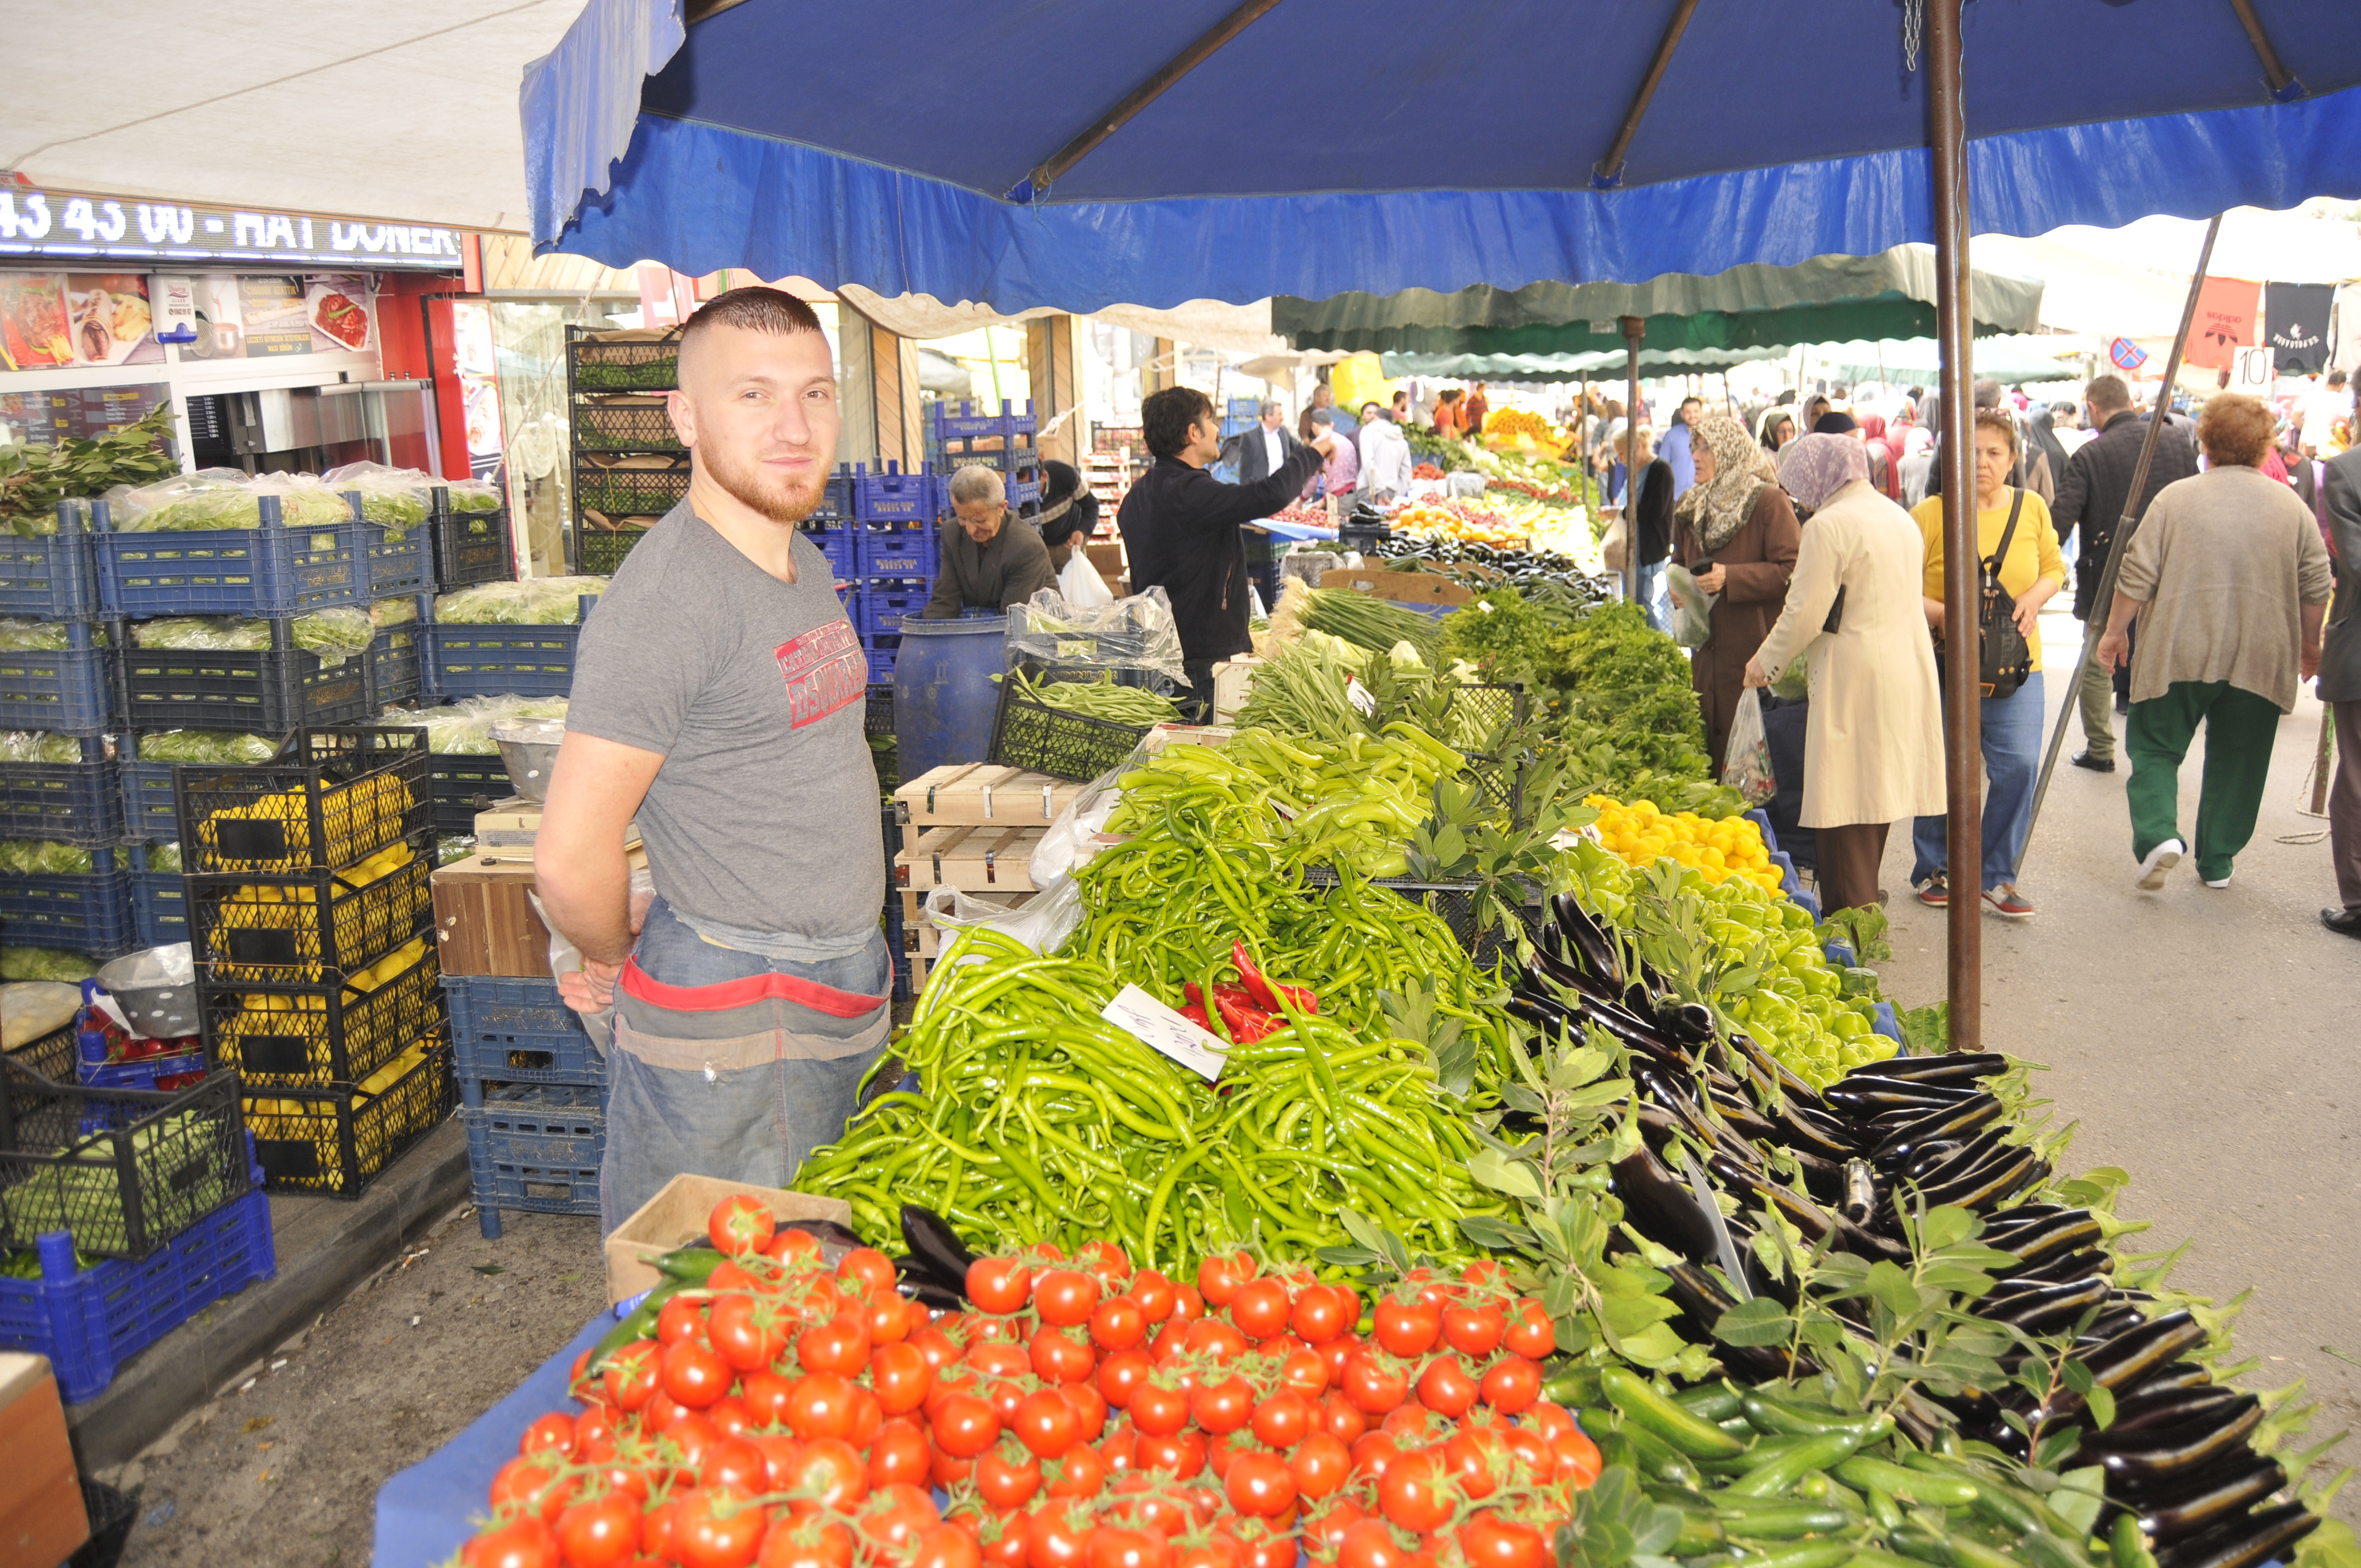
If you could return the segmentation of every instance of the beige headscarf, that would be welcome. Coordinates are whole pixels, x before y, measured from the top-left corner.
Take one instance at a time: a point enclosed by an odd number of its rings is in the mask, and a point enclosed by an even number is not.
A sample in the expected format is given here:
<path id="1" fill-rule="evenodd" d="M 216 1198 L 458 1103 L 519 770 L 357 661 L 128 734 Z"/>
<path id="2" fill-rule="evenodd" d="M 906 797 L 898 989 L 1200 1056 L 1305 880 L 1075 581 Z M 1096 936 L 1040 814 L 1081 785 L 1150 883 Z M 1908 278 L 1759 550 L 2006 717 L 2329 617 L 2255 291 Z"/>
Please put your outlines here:
<path id="1" fill-rule="evenodd" d="M 1712 480 L 1692 487 L 1675 504 L 1675 519 L 1688 521 L 1705 553 L 1718 551 L 1745 524 L 1762 488 L 1776 481 L 1768 455 L 1739 420 L 1726 413 L 1711 413 L 1700 420 L 1692 435 L 1692 448 L 1701 446 L 1712 452 L 1715 466 Z"/>

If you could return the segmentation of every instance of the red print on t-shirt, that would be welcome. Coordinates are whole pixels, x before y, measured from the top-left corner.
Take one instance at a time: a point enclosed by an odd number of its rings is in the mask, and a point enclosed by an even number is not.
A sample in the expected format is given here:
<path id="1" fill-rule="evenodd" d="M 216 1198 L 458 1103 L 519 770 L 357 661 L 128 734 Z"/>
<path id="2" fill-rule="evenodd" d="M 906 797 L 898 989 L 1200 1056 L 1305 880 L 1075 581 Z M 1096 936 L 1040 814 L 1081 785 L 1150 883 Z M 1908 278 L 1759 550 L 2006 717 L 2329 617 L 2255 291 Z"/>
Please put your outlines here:
<path id="1" fill-rule="evenodd" d="M 854 630 L 849 620 L 837 618 L 778 646 L 774 652 L 789 693 L 791 728 L 801 729 L 865 698 L 866 663 Z"/>

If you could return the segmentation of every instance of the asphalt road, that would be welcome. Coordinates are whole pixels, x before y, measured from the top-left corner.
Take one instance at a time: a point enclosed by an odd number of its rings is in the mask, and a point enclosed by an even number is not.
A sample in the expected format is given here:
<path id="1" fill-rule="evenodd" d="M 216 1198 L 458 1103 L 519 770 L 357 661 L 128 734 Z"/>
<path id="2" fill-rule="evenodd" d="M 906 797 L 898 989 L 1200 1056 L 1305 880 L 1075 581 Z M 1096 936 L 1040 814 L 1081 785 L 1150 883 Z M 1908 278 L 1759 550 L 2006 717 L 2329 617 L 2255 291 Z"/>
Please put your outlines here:
<path id="1" fill-rule="evenodd" d="M 2282 719 L 2260 823 L 2226 890 L 2207 889 L 2186 860 L 2159 893 L 2136 891 L 2124 790 L 2127 763 L 2105 776 L 2067 764 L 2082 741 L 2076 720 L 2026 855 L 2020 888 L 2038 907 L 2023 922 L 1983 913 L 1985 1045 L 2046 1065 L 2059 1118 L 2081 1123 L 2069 1164 L 2127 1170 L 2119 1214 L 2153 1221 L 2153 1251 L 2190 1244 L 2173 1282 L 2224 1302 L 2251 1290 L 2235 1330 L 2239 1351 L 2261 1363 L 2245 1384 L 2265 1389 L 2302 1380 L 2319 1406 L 2312 1440 L 2361 1426 L 2361 943 L 2323 931 L 2317 912 L 2336 900 L 2323 820 L 2304 815 L 2323 711 L 2307 688 L 2295 711 Z M 1946 992 L 1946 916 L 1910 896 L 1907 832 L 1896 829 L 1883 867 L 1895 958 L 1883 967 L 1886 991 L 1905 1006 L 1934 1002 Z M 2043 642 L 2065 663 L 2081 645 L 2077 622 L 2046 614 Z M 2181 769 L 2181 828 L 2193 830 L 2202 740 Z M 2361 1527 L 2361 1499 L 2350 1486 L 2338 1497 L 2336 1515 Z M 2044 683 L 2053 729 L 2068 673 Z"/>

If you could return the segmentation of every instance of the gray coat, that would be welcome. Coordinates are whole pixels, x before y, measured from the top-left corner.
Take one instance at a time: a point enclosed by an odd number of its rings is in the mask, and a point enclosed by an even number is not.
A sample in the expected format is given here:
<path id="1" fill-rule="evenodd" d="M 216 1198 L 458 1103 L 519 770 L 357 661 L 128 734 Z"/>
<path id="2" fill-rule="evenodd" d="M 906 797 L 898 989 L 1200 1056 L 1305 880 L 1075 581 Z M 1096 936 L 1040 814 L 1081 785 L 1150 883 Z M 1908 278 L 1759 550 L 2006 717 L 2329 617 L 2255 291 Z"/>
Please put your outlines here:
<path id="1" fill-rule="evenodd" d="M 2361 702 L 2361 447 L 2353 448 L 2325 464 L 2325 500 L 2328 524 L 2334 537 L 2337 560 L 2338 583 L 2325 628 L 2317 691 L 2321 700 L 2333 703 Z"/>

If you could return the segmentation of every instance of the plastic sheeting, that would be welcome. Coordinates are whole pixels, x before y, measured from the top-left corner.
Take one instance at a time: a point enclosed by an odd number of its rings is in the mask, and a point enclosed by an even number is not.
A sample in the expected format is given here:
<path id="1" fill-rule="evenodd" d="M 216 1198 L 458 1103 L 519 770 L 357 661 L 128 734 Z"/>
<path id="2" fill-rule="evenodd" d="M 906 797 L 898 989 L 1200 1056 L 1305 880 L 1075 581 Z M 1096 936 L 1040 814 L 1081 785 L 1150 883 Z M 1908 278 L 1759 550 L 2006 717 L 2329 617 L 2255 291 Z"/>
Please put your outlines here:
<path id="1" fill-rule="evenodd" d="M 1875 252 L 1932 237 L 1924 70 L 1907 60 L 1894 0 L 1713 8 L 1691 26 L 1641 129 L 1620 192 L 1586 188 L 1658 38 L 1624 5 L 1522 0 L 1391 26 L 1340 27 L 1322 7 L 1276 7 L 1085 158 L 1036 206 L 1003 200 L 1036 166 L 1232 9 L 1230 0 L 1179 0 L 1147 9 L 1106 0 L 1040 0 L 980 27 L 956 0 L 839 8 L 802 0 L 737 5 L 681 30 L 671 0 L 598 0 L 562 47 L 531 71 L 523 95 L 537 239 L 617 265 L 653 257 L 693 274 L 728 266 L 1013 310 L 1226 300 L 1655 277 Z M 2361 8 L 2345 0 L 2283 0 L 2268 19 L 2313 95 L 2275 104 L 2232 8 L 2214 0 L 2055 0 L 2055 4 L 1970 5 L 1964 20 L 1971 218 L 1978 230 L 2013 234 L 2361 193 Z M 1439 105 L 1484 104 L 1482 136 L 1437 135 Z M 812 91 L 781 90 L 780 60 L 819 61 Z M 1312 68 L 1337 93 L 1295 91 Z M 1041 84 L 1018 93 L 976 90 L 1007 81 Z"/>
<path id="2" fill-rule="evenodd" d="M 1513 291 L 1479 287 L 1446 295 L 1419 289 L 1384 296 L 1352 291 L 1319 301 L 1283 296 L 1271 302 L 1272 328 L 1304 348 L 1436 355 L 1573 355 L 1624 349 L 1617 318 L 1639 315 L 1643 321 L 1642 351 L 1751 349 L 1758 358 L 1773 345 L 1926 336 L 1936 331 L 1937 272 L 1932 247 L 1908 245 L 1874 257 L 1822 256 L 1790 268 L 1747 264 L 1710 277 L 1674 273 L 1642 284 L 1540 282 Z M 1970 274 L 1973 317 L 1979 331 L 2031 332 L 2040 325 L 2041 282 L 1976 269 Z"/>

